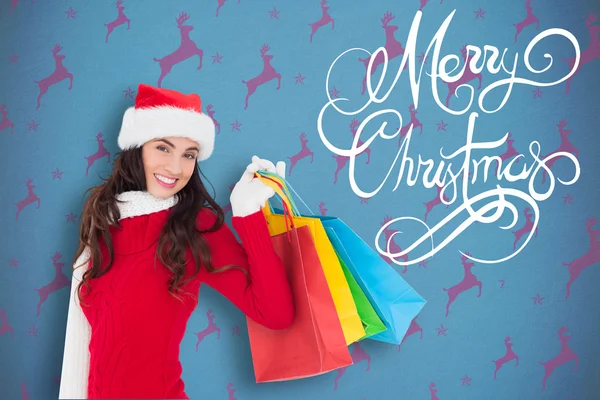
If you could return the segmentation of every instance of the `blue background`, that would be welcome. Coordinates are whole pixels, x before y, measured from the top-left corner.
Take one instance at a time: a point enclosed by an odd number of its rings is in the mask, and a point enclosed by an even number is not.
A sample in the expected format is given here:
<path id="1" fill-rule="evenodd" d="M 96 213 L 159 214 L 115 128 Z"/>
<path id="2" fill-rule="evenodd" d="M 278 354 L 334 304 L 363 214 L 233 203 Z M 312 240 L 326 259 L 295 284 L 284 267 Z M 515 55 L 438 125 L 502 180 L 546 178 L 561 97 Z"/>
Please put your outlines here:
<path id="1" fill-rule="evenodd" d="M 367 99 L 359 94 L 365 66 L 347 56 L 332 75 L 329 89 L 325 87 L 326 72 L 339 53 L 356 46 L 373 51 L 385 42 L 380 20 L 387 10 L 395 14 L 396 38 L 403 46 L 420 1 L 329 1 L 329 12 L 336 24 L 320 28 L 309 44 L 310 26 L 322 16 L 319 1 L 227 1 L 216 16 L 217 1 L 123 1 L 132 29 L 118 25 L 105 44 L 106 25 L 118 16 L 114 1 L 20 1 L 9 14 L 10 2 L 4 2 L 0 16 L 0 105 L 4 104 L 14 128 L 0 129 L 0 147 L 4 150 L 0 212 L 4 233 L 0 245 L 0 310 L 6 310 L 0 337 L 0 398 L 56 399 L 59 386 L 69 291 L 67 286 L 50 294 L 37 317 L 38 288 L 54 280 L 53 254 L 62 253 L 63 273 L 70 279 L 70 264 L 77 245 L 77 224 L 65 216 L 72 212 L 78 221 L 84 191 L 110 173 L 123 111 L 134 102 L 124 91 L 135 93 L 139 83 L 157 84 L 160 66 L 152 60 L 174 52 L 180 41 L 175 19 L 182 11 L 189 14 L 190 36 L 205 53 L 201 71 L 197 56 L 175 65 L 161 86 L 202 96 L 203 108 L 212 103 L 221 126 L 213 156 L 201 166 L 223 208 L 228 206 L 230 189 L 254 154 L 277 162 L 300 151 L 299 135 L 305 132 L 315 160 L 301 159 L 288 179 L 315 213 L 324 201 L 327 215 L 339 216 L 372 246 L 385 216 L 424 218 L 424 203 L 435 197 L 435 190 L 404 182 L 393 192 L 399 165 L 379 193 L 364 203 L 350 188 L 347 164 L 333 184 L 336 162 L 317 134 L 317 116 L 333 86 L 357 108 Z M 584 223 L 591 217 L 600 217 L 599 164 L 598 60 L 593 60 L 576 74 L 567 95 L 565 83 L 542 89 L 542 97 L 534 97 L 535 86 L 516 85 L 507 104 L 496 114 L 480 114 L 475 127 L 475 141 L 496 140 L 511 131 L 515 148 L 526 156 L 516 166 L 531 163 L 527 145 L 537 139 L 545 155 L 559 147 L 558 121 L 567 119 L 571 142 L 579 151 L 580 177 L 572 187 L 557 184 L 551 197 L 540 204 L 539 234 L 514 258 L 499 264 L 475 264 L 472 271 L 483 284 L 480 298 L 475 287 L 459 295 L 445 318 L 446 288 L 458 284 L 463 275 L 459 250 L 487 260 L 511 254 L 514 235 L 499 228 L 512 220 L 507 213 L 496 224 L 474 224 L 422 266 L 411 265 L 403 276 L 428 302 L 415 321 L 423 331 L 412 334 L 400 347 L 367 340 L 359 344 L 371 359 L 348 367 L 334 391 L 335 372 L 304 380 L 256 385 L 243 314 L 218 294 L 205 286 L 181 347 L 186 391 L 191 398 L 232 399 L 376 399 L 381 398 L 438 399 L 589 399 L 598 397 L 600 372 L 598 262 L 583 271 L 565 299 L 568 268 L 560 264 L 583 256 L 590 246 Z M 420 55 L 443 20 L 456 9 L 441 52 L 458 54 L 462 44 L 507 48 L 507 60 L 519 52 L 519 76 L 534 79 L 521 63 L 526 44 L 540 31 L 559 26 L 575 34 L 583 52 L 591 41 L 584 19 L 600 10 L 597 1 L 533 1 L 534 12 L 541 24 L 538 32 L 532 24 L 523 30 L 514 44 L 514 24 L 526 18 L 524 1 L 431 1 L 425 5 L 416 50 Z M 423 135 L 413 134 L 410 155 L 439 160 L 440 147 L 448 154 L 465 144 L 468 114 L 453 116 L 440 109 L 434 101 L 427 77 L 423 77 L 417 116 L 423 124 Z M 397 151 L 396 141 L 378 140 L 369 147 L 373 154 L 368 166 L 364 154 L 357 158 L 356 180 L 363 190 L 374 190 L 384 178 Z M 573 49 L 565 39 L 551 38 L 541 41 L 530 56 L 534 67 L 544 67 L 543 53 L 553 54 L 555 66 L 540 79 L 552 82 L 569 72 L 563 58 L 573 57 Z M 274 80 L 258 88 L 244 111 L 245 84 L 240 83 L 261 73 L 260 47 L 268 43 L 273 65 L 282 76 L 280 90 Z M 50 87 L 36 110 L 39 88 L 34 82 L 50 75 L 54 69 L 51 49 L 59 43 L 64 65 L 74 76 L 72 90 L 66 79 Z M 560 354 L 559 327 L 568 327 L 569 346 L 580 359 L 577 371 L 573 360 L 557 367 L 542 390 L 543 367 L 539 364 Z M 412 100 L 405 72 L 390 96 L 380 107 L 397 109 L 407 121 Z M 335 114 L 324 122 L 329 141 L 351 147 L 350 118 Z M 505 355 L 504 337 L 510 336 L 520 363 L 508 362 L 493 380 L 494 360 Z M 100 158 L 85 176 L 86 157 L 97 151 L 97 133 L 102 131 L 112 162 Z M 222 334 L 206 336 L 195 353 L 196 333 L 207 327 L 206 310 L 212 309 Z M 31 178 L 41 206 L 27 205 L 16 220 L 16 203 L 27 196 L 26 180 Z M 403 249 L 422 234 L 418 225 L 409 223 L 395 240 Z M 551 168 L 556 177 L 568 180 L 573 176 L 574 165 L 563 157 Z M 451 207 L 436 206 L 427 218 L 431 227 L 463 201 L 459 198 Z M 481 193 L 499 182 L 477 180 L 469 193 Z M 483 88 L 506 75 L 483 72 Z M 515 229 L 524 226 L 523 203 L 514 203 L 520 213 Z M 527 192 L 527 181 L 500 184 Z M 400 56 L 389 64 L 388 86 L 399 63 Z M 466 99 L 452 97 L 451 108 L 464 108 Z M 445 131 L 436 128 L 441 119 L 448 124 Z M 210 57 L 217 53 L 223 57 L 219 64 Z M 236 120 L 241 124 L 239 132 L 230 127 Z M 355 117 L 362 120 L 377 107 Z M 484 18 L 475 18 L 479 8 L 485 11 Z M 295 83 L 298 72 L 305 77 L 302 83 Z M 446 89 L 443 83 L 439 95 L 445 100 Z M 485 154 L 501 154 L 505 146 Z M 492 102 L 505 91 L 488 96 Z M 269 16 L 274 6 L 279 18 Z M 537 295 L 544 299 L 538 304 L 532 299 Z M 460 380 L 468 374 L 469 385 Z M 69 6 L 76 12 L 69 19 Z M 51 172 L 62 171 L 60 179 Z"/>

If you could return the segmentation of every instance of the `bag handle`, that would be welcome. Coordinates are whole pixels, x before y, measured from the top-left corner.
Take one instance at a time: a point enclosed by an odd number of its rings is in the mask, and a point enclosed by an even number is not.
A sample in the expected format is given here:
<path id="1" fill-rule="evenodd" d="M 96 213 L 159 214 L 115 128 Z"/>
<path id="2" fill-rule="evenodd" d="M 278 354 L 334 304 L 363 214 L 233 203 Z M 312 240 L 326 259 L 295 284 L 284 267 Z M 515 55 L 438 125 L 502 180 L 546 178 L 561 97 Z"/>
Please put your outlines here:
<path id="1" fill-rule="evenodd" d="M 291 229 L 295 229 L 295 226 L 293 218 L 293 212 L 290 208 L 289 204 L 285 195 L 283 194 L 282 189 L 279 183 L 269 178 L 261 178 L 256 172 L 255 175 L 269 186 L 273 188 L 278 195 L 282 198 L 283 209 L 284 213 L 284 217 L 286 224 L 286 231 L 288 239 L 291 243 L 291 237 L 290 233 Z M 264 214 L 266 218 L 273 215 L 271 207 L 268 200 L 265 205 L 262 209 Z M 288 221 L 290 225 L 288 227 Z"/>
<path id="2" fill-rule="evenodd" d="M 305 202 L 302 199 L 293 188 L 289 182 L 279 175 L 266 171 L 257 171 L 256 176 L 264 182 L 271 187 L 273 187 L 271 183 L 266 182 L 269 177 L 271 181 L 275 181 L 278 185 L 287 195 L 285 197 L 282 193 L 278 192 L 279 197 L 286 200 L 288 204 L 288 208 L 290 205 L 292 210 L 299 217 L 300 213 L 294 202 L 293 198 L 289 190 L 290 189 L 306 208 L 313 217 L 315 215 Z"/>
<path id="3" fill-rule="evenodd" d="M 281 201 L 284 205 L 288 209 L 292 215 L 297 214 L 297 209 L 294 204 L 293 205 L 290 196 L 283 193 L 285 189 L 283 185 L 279 180 L 272 176 L 262 176 L 262 172 L 256 172 L 255 177 L 262 181 L 266 185 L 273 189 L 278 195 Z"/>

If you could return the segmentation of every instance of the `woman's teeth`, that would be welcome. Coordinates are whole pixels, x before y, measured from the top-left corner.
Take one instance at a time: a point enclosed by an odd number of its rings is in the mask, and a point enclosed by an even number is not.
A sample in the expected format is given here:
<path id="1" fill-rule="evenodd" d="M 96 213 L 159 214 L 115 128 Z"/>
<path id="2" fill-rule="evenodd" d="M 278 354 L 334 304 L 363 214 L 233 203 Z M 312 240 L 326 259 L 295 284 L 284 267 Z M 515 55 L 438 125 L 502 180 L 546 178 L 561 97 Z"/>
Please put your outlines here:
<path id="1" fill-rule="evenodd" d="M 155 177 L 160 181 L 170 185 L 175 183 L 176 181 L 176 179 L 172 179 L 162 176 L 163 175 L 154 174 Z"/>

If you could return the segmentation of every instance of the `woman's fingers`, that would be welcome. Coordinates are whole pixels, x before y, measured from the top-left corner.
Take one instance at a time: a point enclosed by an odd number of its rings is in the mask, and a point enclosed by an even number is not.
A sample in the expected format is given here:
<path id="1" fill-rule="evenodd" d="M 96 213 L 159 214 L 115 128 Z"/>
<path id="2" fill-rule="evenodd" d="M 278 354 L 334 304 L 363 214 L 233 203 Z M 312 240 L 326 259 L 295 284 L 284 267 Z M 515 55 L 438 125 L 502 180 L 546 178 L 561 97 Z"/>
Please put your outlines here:
<path id="1" fill-rule="evenodd" d="M 266 159 L 262 159 L 256 156 L 252 156 L 252 162 L 253 164 L 257 164 L 259 168 L 257 169 L 261 170 L 265 170 L 272 173 L 276 173 L 276 169 L 274 163 Z"/>
<path id="2" fill-rule="evenodd" d="M 280 176 L 285 179 L 286 167 L 286 165 L 284 161 L 278 161 L 276 167 L 276 173 Z"/>

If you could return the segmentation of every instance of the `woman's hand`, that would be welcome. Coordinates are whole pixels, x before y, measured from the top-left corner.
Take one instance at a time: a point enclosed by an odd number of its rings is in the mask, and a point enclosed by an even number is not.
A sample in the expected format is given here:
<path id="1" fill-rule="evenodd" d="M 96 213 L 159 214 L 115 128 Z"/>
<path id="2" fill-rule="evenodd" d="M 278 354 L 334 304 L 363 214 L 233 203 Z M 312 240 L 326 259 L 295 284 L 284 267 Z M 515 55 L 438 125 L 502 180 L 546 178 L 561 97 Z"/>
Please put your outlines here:
<path id="1" fill-rule="evenodd" d="M 230 196 L 230 200 L 233 216 L 238 216 L 243 217 L 254 213 L 260 210 L 275 193 L 273 189 L 266 185 L 259 179 L 255 178 L 254 173 L 260 170 L 265 170 L 269 172 L 278 174 L 285 179 L 286 164 L 282 161 L 277 162 L 276 166 L 270 161 L 253 155 L 252 161 L 247 167 L 239 181 L 236 184 Z"/>

